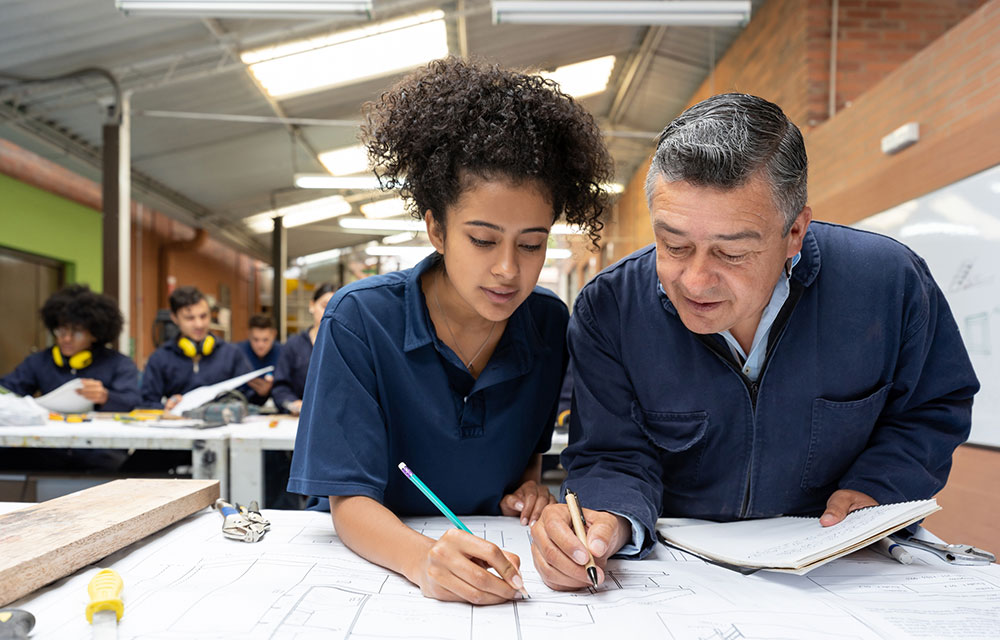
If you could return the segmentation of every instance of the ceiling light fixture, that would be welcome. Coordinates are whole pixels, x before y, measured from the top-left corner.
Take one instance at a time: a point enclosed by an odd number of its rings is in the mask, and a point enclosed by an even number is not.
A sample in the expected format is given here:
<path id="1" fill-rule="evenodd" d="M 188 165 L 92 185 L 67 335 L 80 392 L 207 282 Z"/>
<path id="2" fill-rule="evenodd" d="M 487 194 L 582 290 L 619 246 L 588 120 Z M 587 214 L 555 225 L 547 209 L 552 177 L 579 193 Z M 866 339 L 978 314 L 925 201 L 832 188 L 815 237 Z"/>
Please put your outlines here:
<path id="1" fill-rule="evenodd" d="M 346 229 L 361 230 L 365 230 L 375 232 L 392 232 L 413 231 L 418 232 L 427 230 L 424 222 L 420 220 L 407 219 L 395 220 L 377 220 L 360 217 L 348 217 L 339 220 L 340 226 Z"/>
<path id="2" fill-rule="evenodd" d="M 559 86 L 561 91 L 578 99 L 603 92 L 607 87 L 616 59 L 614 55 L 611 55 L 558 67 L 554 71 L 539 73 L 541 77 L 555 81 Z"/>
<path id="3" fill-rule="evenodd" d="M 268 1 L 246 0 L 216 0 L 212 1 L 192 0 L 116 0 L 116 8 L 127 14 L 159 15 L 164 16 L 231 17 L 260 17 L 297 19 L 310 16 L 322 17 L 334 14 L 346 14 L 364 18 L 371 18 L 373 0 L 274 0 Z"/>
<path id="4" fill-rule="evenodd" d="M 243 223 L 254 233 L 260 234 L 269 232 L 273 230 L 273 218 L 282 216 L 282 225 L 287 228 L 299 226 L 343 215 L 352 212 L 352 206 L 343 196 L 335 195 L 284 207 L 254 215 L 244 219 Z"/>
<path id="5" fill-rule="evenodd" d="M 406 213 L 404 201 L 400 198 L 389 198 L 360 205 L 360 212 L 368 219 L 380 219 L 396 217 Z"/>
<path id="6" fill-rule="evenodd" d="M 592 25 L 676 25 L 699 26 L 743 26 L 750 20 L 751 0 L 675 0 L 671 1 L 655 0 L 492 0 L 493 24 L 569 24 Z"/>
<path id="7" fill-rule="evenodd" d="M 296 187 L 304 189 L 331 189 L 354 190 L 376 190 L 381 187 L 376 176 L 361 176 L 339 177 L 322 174 L 295 174 L 294 183 Z"/>
<path id="8" fill-rule="evenodd" d="M 347 176 L 368 171 L 368 160 L 367 149 L 361 145 L 355 145 L 335 149 L 317 154 L 318 158 L 332 176 Z"/>
<path id="9" fill-rule="evenodd" d="M 346 85 L 411 69 L 448 55 L 447 34 L 443 11 L 437 10 L 408 17 L 326 35 L 243 52 L 241 59 L 270 96 L 283 98 Z"/>

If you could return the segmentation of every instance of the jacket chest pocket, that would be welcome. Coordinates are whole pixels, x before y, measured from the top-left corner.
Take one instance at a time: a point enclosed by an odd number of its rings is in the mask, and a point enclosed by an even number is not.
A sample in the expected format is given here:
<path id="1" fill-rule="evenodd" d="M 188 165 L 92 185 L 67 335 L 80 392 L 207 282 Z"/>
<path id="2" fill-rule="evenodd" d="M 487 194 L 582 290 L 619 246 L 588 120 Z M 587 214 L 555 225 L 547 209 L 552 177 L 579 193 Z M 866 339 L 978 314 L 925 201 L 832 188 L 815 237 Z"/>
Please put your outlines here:
<path id="1" fill-rule="evenodd" d="M 704 411 L 686 412 L 670 412 L 648 411 L 633 403 L 631 417 L 647 437 L 660 451 L 666 483 L 689 487 L 697 485 L 701 463 L 706 447 L 706 434 L 709 422 L 708 413 Z"/>
<path id="2" fill-rule="evenodd" d="M 892 382 L 867 397 L 851 401 L 833 401 L 817 397 L 813 402 L 810 439 L 801 485 L 805 490 L 818 490 L 836 484 L 866 447 L 876 422 L 885 404 Z"/>

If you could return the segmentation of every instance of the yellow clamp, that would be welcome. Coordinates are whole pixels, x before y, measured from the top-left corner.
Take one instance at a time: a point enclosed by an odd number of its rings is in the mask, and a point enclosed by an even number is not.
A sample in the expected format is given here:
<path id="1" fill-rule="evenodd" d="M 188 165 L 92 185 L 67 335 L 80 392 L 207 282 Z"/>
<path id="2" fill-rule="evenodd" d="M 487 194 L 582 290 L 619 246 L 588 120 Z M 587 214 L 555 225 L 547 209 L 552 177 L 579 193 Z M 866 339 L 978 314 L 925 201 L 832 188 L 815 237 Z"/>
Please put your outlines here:
<path id="1" fill-rule="evenodd" d="M 124 584 L 118 573 L 110 569 L 103 569 L 94 576 L 88 585 L 88 593 L 91 599 L 86 608 L 86 616 L 88 623 L 92 623 L 93 614 L 98 611 L 109 610 L 114 610 L 119 621 L 123 614 L 123 605 L 120 595 Z"/>

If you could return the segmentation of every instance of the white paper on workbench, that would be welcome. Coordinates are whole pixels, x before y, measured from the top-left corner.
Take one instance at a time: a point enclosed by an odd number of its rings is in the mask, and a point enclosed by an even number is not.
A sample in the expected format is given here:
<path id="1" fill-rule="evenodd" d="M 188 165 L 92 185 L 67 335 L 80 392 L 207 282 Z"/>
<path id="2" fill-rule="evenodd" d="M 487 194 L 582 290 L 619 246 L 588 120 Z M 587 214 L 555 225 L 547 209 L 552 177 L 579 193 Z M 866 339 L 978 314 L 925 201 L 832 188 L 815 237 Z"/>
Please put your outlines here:
<path id="1" fill-rule="evenodd" d="M 319 637 L 364 640 L 387 637 L 506 640 L 606 640 L 610 638 L 795 638 L 801 640 L 873 640 L 951 637 L 980 640 L 1000 638 L 1000 567 L 955 567 L 920 559 L 907 567 L 870 551 L 861 551 L 802 576 L 759 573 L 748 577 L 707 563 L 691 555 L 657 545 L 650 557 L 641 561 L 611 560 L 606 582 L 596 591 L 558 592 L 546 588 L 533 566 L 526 529 L 514 518 L 462 517 L 471 531 L 519 555 L 526 587 L 532 599 L 482 607 L 425 599 L 417 587 L 395 573 L 370 564 L 346 548 L 334 534 L 328 513 L 264 510 L 273 526 L 261 542 L 249 544 L 223 538 L 219 514 L 207 512 L 101 561 L 121 573 L 124 583 L 125 614 L 119 628 L 120 639 L 190 640 L 195 637 L 222 640 Z M 14 605 L 30 610 L 39 621 L 31 640 L 83 640 L 91 635 L 83 615 L 87 583 L 97 570 L 93 567 Z M 452 527 L 444 518 L 405 519 L 412 528 L 435 539 Z"/>
<path id="2" fill-rule="evenodd" d="M 77 391 L 83 388 L 83 380 L 79 378 L 74 378 L 46 394 L 36 399 L 37 404 L 50 411 L 62 413 L 86 413 L 94 410 L 94 404 L 81 395 Z"/>
<path id="3" fill-rule="evenodd" d="M 195 409 L 215 399 L 220 393 L 237 388 L 245 383 L 274 370 L 274 366 L 268 366 L 246 374 L 217 383 L 196 388 L 184 394 L 180 402 L 171 409 L 170 413 L 180 416 L 185 411 Z"/>

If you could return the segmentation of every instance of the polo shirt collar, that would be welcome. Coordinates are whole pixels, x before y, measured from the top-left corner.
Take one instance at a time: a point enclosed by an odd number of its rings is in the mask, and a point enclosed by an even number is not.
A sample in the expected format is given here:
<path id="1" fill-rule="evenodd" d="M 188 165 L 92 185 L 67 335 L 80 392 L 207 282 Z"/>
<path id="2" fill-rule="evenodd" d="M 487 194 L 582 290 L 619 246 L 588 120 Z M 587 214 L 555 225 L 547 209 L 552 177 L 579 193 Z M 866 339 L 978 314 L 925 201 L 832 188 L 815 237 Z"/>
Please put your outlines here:
<path id="1" fill-rule="evenodd" d="M 505 379 L 522 375 L 532 368 L 536 354 L 548 349 L 528 308 L 527 300 L 519 306 L 508 320 L 506 328 L 494 352 L 497 361 L 503 363 L 503 370 L 499 375 Z M 411 269 L 406 279 L 404 296 L 405 318 L 405 334 L 403 350 L 409 352 L 435 342 L 435 336 L 421 286 L 421 276 L 436 265 L 440 258 L 434 252 Z M 490 373 L 492 367 L 488 367 L 480 377 L 479 382 L 495 383 L 494 374 Z"/>

